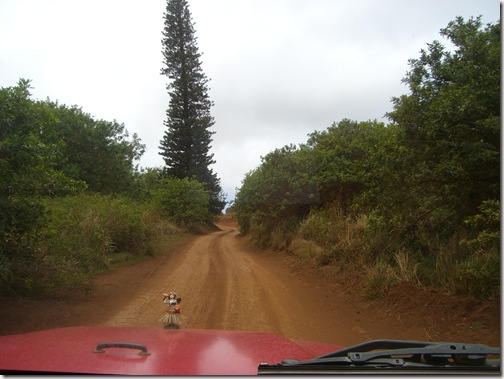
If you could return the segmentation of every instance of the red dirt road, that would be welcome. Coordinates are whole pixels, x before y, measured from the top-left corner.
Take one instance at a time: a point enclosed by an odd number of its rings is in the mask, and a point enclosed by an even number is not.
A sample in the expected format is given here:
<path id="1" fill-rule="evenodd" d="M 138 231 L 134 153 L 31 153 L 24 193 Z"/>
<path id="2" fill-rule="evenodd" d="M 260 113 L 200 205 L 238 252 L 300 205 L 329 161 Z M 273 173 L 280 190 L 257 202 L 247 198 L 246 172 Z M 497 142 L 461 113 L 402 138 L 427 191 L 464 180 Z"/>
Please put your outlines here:
<path id="1" fill-rule="evenodd" d="M 293 339 L 305 339 L 337 343 L 343 339 L 349 342 L 358 342 L 370 337 L 358 324 L 359 311 L 349 305 L 332 307 L 329 293 L 305 278 L 297 278 L 273 255 L 248 249 L 246 243 L 235 229 L 223 227 L 224 230 L 196 238 L 162 264 L 144 273 L 141 285 L 129 303 L 105 321 L 103 325 L 118 326 L 161 326 L 160 319 L 166 306 L 161 301 L 163 292 L 174 291 L 183 299 L 181 305 L 184 322 L 183 327 L 190 328 L 240 330 L 275 332 Z"/>
<path id="2" fill-rule="evenodd" d="M 398 288 L 386 299 L 368 303 L 344 291 L 342 284 L 328 283 L 321 278 L 292 272 L 289 268 L 290 257 L 276 252 L 257 250 L 251 247 L 233 226 L 220 225 L 222 230 L 194 237 L 174 250 L 139 263 L 117 269 L 109 273 L 98 275 L 95 280 L 97 290 L 86 296 L 80 295 L 58 300 L 25 300 L 1 299 L 3 304 L 0 311 L 0 334 L 10 334 L 61 326 L 90 325 L 163 327 L 161 320 L 166 306 L 162 302 L 162 293 L 173 291 L 182 298 L 181 307 L 184 318 L 183 328 L 241 330 L 275 332 L 292 339 L 302 339 L 347 345 L 380 338 L 426 340 L 450 340 L 456 342 L 475 342 L 500 345 L 499 301 L 486 302 L 447 296 L 436 290 L 422 291 L 407 285 Z"/>

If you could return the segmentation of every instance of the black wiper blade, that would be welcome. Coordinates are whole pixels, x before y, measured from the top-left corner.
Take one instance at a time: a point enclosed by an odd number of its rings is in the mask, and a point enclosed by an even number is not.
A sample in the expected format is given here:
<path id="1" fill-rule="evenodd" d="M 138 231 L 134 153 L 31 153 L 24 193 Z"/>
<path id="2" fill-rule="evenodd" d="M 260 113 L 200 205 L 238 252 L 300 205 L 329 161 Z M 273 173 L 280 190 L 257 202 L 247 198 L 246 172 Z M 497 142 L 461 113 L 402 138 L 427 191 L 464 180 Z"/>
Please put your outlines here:
<path id="1" fill-rule="evenodd" d="M 365 373 L 389 373 L 434 373 L 487 373 L 496 374 L 500 373 L 500 359 L 488 359 L 489 356 L 500 356 L 500 349 L 480 344 L 468 344 L 445 342 L 431 342 L 388 340 L 375 340 L 353 346 L 306 361 L 288 359 L 279 364 L 259 364 L 259 374 L 284 373 Z"/>

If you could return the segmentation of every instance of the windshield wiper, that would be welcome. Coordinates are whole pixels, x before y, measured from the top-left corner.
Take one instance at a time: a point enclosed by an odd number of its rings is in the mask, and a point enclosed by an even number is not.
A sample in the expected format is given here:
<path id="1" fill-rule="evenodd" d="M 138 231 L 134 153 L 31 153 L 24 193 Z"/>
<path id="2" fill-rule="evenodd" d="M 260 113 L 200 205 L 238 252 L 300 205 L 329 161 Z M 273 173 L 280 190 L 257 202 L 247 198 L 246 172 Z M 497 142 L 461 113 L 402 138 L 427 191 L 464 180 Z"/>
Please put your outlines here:
<path id="1" fill-rule="evenodd" d="M 429 342 L 390 340 L 375 340 L 353 346 L 309 360 L 303 361 L 292 359 L 286 359 L 276 364 L 259 364 L 258 369 L 259 374 L 368 374 L 462 374 L 500 374 L 500 349 L 480 344 L 468 344 L 445 342 Z M 493 356 L 499 356 L 498 358 L 490 358 Z"/>

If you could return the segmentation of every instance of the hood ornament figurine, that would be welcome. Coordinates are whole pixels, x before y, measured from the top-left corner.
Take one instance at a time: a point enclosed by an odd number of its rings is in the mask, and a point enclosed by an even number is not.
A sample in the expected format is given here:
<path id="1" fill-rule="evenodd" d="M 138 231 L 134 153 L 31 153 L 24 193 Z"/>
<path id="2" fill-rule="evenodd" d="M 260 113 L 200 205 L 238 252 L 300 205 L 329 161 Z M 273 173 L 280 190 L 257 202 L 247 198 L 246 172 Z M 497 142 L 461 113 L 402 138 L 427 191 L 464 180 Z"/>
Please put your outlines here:
<path id="1" fill-rule="evenodd" d="M 165 324 L 164 328 L 169 329 L 180 329 L 181 319 L 179 302 L 180 303 L 182 299 L 179 297 L 178 299 L 175 292 L 171 292 L 168 294 L 163 294 L 163 302 L 168 305 L 168 310 L 167 308 L 166 313 L 162 319 L 163 323 Z"/>

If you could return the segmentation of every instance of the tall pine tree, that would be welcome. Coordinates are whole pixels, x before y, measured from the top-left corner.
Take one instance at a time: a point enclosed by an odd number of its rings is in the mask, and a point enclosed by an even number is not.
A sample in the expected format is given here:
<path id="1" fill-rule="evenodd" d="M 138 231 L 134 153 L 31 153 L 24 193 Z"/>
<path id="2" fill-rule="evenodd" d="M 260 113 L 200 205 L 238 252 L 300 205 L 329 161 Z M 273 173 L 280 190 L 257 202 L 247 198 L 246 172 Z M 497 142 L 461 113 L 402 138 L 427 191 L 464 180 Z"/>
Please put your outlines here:
<path id="1" fill-rule="evenodd" d="M 208 95 L 208 80 L 202 70 L 191 14 L 186 0 L 167 0 L 162 44 L 165 67 L 161 69 L 161 74 L 166 75 L 170 81 L 167 87 L 170 97 L 169 107 L 166 113 L 167 119 L 164 123 L 167 128 L 161 141 L 160 152 L 165 162 L 165 175 L 173 177 L 195 179 L 204 184 L 205 188 L 210 194 L 209 210 L 215 214 L 219 214 L 225 206 L 219 179 L 209 166 L 214 163 L 213 154 L 209 153 L 213 132 L 208 129 L 214 125 L 214 120 L 210 113 L 210 109 L 213 104 Z"/>

